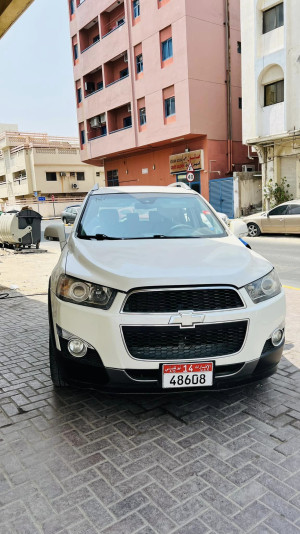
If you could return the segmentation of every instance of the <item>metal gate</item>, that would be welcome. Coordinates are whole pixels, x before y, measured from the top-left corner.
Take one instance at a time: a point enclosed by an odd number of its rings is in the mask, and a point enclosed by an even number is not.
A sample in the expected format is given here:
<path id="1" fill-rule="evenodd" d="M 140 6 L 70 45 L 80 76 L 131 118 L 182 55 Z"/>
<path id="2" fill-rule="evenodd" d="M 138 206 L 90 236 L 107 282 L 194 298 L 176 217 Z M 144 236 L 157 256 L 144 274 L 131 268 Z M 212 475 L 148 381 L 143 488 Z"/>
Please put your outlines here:
<path id="1" fill-rule="evenodd" d="M 234 190 L 233 177 L 229 177 L 227 178 L 223 178 L 211 179 L 209 182 L 209 201 L 216 211 L 224 213 L 230 218 L 234 218 Z"/>

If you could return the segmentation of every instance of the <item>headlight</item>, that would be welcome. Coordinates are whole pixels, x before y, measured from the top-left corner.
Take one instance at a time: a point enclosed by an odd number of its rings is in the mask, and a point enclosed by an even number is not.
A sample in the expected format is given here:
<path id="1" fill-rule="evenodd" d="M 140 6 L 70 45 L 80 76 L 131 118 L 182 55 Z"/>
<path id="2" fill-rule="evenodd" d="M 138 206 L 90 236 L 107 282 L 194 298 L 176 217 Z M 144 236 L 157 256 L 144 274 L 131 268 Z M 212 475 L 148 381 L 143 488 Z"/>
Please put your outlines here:
<path id="1" fill-rule="evenodd" d="M 103 286 L 98 285 L 88 282 L 79 280 L 66 275 L 61 275 L 58 282 L 56 294 L 62 300 L 86 306 L 95 307 L 105 309 L 109 309 L 116 295 L 116 290 Z"/>
<path id="2" fill-rule="evenodd" d="M 256 303 L 269 299 L 277 295 L 281 292 L 281 282 L 274 268 L 270 273 L 259 279 L 251 283 L 246 285 L 245 288 L 253 302 Z"/>

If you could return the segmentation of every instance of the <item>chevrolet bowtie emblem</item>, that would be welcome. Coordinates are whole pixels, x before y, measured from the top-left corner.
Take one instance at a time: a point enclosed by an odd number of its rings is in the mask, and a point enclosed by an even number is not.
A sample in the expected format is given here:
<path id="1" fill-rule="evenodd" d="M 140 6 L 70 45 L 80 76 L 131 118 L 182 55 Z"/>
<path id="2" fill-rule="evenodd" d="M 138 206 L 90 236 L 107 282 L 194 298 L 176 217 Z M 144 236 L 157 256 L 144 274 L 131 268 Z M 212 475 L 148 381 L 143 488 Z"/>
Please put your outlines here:
<path id="1" fill-rule="evenodd" d="M 195 325 L 203 322 L 205 318 L 205 314 L 195 313 L 192 311 L 186 311 L 184 312 L 180 312 L 176 315 L 170 317 L 169 324 L 181 325 L 179 326 L 182 328 L 195 327 Z"/>

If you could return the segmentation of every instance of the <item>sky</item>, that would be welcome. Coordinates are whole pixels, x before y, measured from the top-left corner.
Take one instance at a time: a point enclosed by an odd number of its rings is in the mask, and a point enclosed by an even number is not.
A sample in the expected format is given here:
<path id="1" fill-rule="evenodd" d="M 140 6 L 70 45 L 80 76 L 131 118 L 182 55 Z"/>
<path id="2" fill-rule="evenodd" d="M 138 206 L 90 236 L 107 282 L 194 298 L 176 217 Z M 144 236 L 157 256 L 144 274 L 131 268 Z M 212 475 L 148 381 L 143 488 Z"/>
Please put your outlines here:
<path id="1" fill-rule="evenodd" d="M 0 40 L 0 123 L 17 123 L 20 131 L 38 133 L 42 132 L 58 136 L 78 136 L 70 38 L 68 6 L 67 0 L 34 0 L 34 2 Z"/>

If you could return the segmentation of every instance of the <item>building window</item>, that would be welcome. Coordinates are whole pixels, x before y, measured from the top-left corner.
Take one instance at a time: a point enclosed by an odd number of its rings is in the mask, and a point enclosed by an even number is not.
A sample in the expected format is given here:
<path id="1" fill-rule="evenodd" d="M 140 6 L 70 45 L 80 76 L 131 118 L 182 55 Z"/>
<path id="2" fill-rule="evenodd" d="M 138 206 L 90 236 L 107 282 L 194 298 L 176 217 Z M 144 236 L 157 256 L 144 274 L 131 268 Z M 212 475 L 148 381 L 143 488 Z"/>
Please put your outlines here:
<path id="1" fill-rule="evenodd" d="M 57 177 L 56 172 L 46 172 L 46 181 L 57 181 Z"/>
<path id="2" fill-rule="evenodd" d="M 118 174 L 118 170 L 109 170 L 111 171 L 107 171 L 107 183 L 108 187 L 118 186 L 119 185 Z"/>
<path id="3" fill-rule="evenodd" d="M 124 128 L 128 127 L 131 127 L 132 125 L 132 120 L 131 116 L 127 116 L 129 117 L 125 117 L 123 120 L 123 126 Z"/>
<path id="4" fill-rule="evenodd" d="M 140 126 L 142 126 L 146 124 L 146 109 L 147 108 L 143 107 L 141 108 L 140 108 L 139 112 L 139 116 Z"/>
<path id="5" fill-rule="evenodd" d="M 82 91 L 81 87 L 77 89 L 77 94 L 78 104 L 82 102 Z"/>
<path id="6" fill-rule="evenodd" d="M 175 114 L 176 110 L 175 109 L 175 96 L 172 96 L 172 97 L 165 99 L 165 117 L 168 117 Z"/>
<path id="7" fill-rule="evenodd" d="M 93 82 L 85 82 L 85 88 L 88 93 L 92 93 L 95 92 L 95 83 Z"/>
<path id="8" fill-rule="evenodd" d="M 128 68 L 128 67 L 126 68 L 121 70 L 120 73 L 120 79 L 125 77 L 128 76 L 129 73 Z"/>
<path id="9" fill-rule="evenodd" d="M 283 26 L 284 22 L 283 6 L 283 2 L 263 12 L 263 33 L 266 33 L 275 29 L 281 26 Z"/>
<path id="10" fill-rule="evenodd" d="M 268 106 L 276 104 L 284 101 L 284 81 L 282 80 L 277 82 L 276 82 L 264 86 L 264 106 Z"/>
<path id="11" fill-rule="evenodd" d="M 241 53 L 241 42 L 239 41 L 237 41 L 237 51 L 240 55 Z"/>
<path id="12" fill-rule="evenodd" d="M 242 97 L 239 97 L 238 99 L 238 103 L 239 109 L 242 109 Z"/>
<path id="13" fill-rule="evenodd" d="M 103 136 L 107 135 L 107 127 L 108 126 L 104 125 L 102 126 L 101 127 L 101 135 Z"/>
<path id="14" fill-rule="evenodd" d="M 97 90 L 102 90 L 103 88 L 103 81 L 99 81 L 98 83 L 97 81 Z"/>
<path id="15" fill-rule="evenodd" d="M 84 172 L 77 172 L 77 181 L 84 181 L 85 179 L 85 177 Z"/>
<path id="16" fill-rule="evenodd" d="M 163 42 L 162 43 L 162 59 L 163 61 L 172 57 L 173 57 L 173 51 L 172 42 L 172 38 L 170 38 Z"/>
<path id="17" fill-rule="evenodd" d="M 119 19 L 117 22 L 117 26 L 120 26 L 124 24 L 125 23 L 125 19 L 123 18 Z"/>
<path id="18" fill-rule="evenodd" d="M 75 12 L 75 9 L 74 0 L 70 0 L 70 13 L 72 16 Z"/>
<path id="19" fill-rule="evenodd" d="M 86 131 L 82 130 L 81 129 L 80 134 L 81 145 L 84 145 L 85 143 L 85 132 Z"/>
<path id="20" fill-rule="evenodd" d="M 142 54 L 138 54 L 140 55 L 136 56 L 136 66 L 137 72 L 138 74 L 142 72 L 143 72 L 143 56 Z"/>
<path id="21" fill-rule="evenodd" d="M 75 44 L 73 48 L 74 50 L 74 60 L 75 62 L 78 58 L 78 44 Z"/>
<path id="22" fill-rule="evenodd" d="M 133 17 L 136 18 L 140 16 L 140 0 L 133 0 Z"/>

